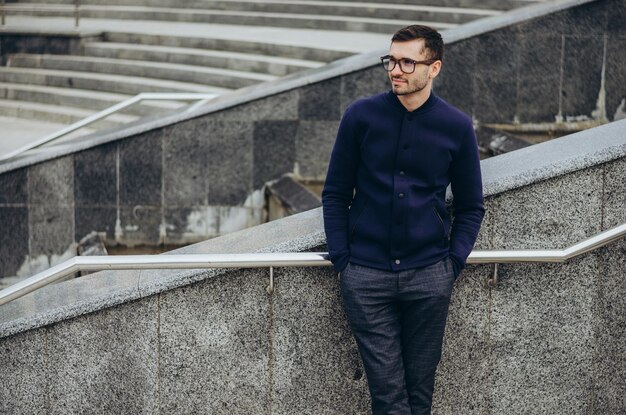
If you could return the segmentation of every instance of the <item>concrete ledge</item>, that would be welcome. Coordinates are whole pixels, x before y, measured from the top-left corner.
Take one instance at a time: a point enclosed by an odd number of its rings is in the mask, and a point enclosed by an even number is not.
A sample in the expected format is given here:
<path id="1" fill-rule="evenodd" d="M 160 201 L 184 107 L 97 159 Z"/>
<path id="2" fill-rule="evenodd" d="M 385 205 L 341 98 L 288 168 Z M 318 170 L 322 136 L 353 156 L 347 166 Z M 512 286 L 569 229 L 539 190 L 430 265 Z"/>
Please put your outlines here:
<path id="1" fill-rule="evenodd" d="M 158 270 L 109 272 L 94 273 L 65 283 L 54 284 L 21 298 L 2 307 L 0 321 L 0 338 L 67 319 L 138 299 L 227 273 L 230 270 L 215 269 L 211 270 L 186 270 L 182 271 Z M 301 252 L 326 244 L 323 228 L 320 208 L 196 244 L 169 252 L 173 254 L 271 252 Z M 259 231 L 265 236 L 259 238 Z"/>
<path id="2" fill-rule="evenodd" d="M 534 145 L 482 161 L 481 166 L 483 177 L 484 195 L 489 196 L 527 185 L 552 178 L 624 157 L 626 153 L 626 120 L 621 120 L 540 144 Z"/>

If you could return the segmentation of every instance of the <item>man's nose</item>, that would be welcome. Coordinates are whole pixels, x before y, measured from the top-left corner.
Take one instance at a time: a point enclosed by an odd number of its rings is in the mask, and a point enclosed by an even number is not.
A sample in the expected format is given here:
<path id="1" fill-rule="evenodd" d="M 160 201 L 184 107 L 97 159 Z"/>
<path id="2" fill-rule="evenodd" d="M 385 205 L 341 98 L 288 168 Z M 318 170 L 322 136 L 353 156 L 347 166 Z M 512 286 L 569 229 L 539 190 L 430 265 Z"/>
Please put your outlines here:
<path id="1" fill-rule="evenodd" d="M 400 76 L 404 73 L 401 70 L 400 65 L 401 64 L 397 63 L 396 64 L 392 70 L 391 73 L 392 76 Z"/>

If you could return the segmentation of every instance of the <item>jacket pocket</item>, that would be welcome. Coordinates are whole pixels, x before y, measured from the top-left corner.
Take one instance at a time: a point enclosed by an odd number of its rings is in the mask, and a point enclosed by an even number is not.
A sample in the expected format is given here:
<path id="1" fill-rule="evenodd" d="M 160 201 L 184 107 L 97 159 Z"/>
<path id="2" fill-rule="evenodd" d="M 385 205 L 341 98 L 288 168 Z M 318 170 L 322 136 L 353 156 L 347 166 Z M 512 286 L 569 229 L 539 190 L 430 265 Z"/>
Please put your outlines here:
<path id="1" fill-rule="evenodd" d="M 441 231 L 442 239 L 445 243 L 447 236 L 443 219 L 439 213 L 435 205 L 435 202 L 432 202 L 432 210 L 439 223 L 441 227 Z"/>
<path id="2" fill-rule="evenodd" d="M 367 199 L 363 207 L 356 217 L 352 226 L 349 239 L 350 243 L 353 240 L 356 229 L 359 221 L 364 215 L 367 209 L 368 205 Z"/>

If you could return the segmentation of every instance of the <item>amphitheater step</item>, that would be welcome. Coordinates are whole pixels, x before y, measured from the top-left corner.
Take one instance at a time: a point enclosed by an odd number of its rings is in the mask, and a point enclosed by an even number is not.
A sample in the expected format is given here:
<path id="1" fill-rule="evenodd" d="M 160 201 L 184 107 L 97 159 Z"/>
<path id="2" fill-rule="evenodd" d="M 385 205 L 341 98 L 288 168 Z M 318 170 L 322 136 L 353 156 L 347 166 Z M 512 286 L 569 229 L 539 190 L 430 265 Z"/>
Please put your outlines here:
<path id="1" fill-rule="evenodd" d="M 267 56 L 278 56 L 286 58 L 322 62 L 329 62 L 354 55 L 353 51 L 334 50 L 332 45 L 328 45 L 328 48 L 322 49 L 287 44 L 263 42 L 222 38 L 215 38 L 153 34 L 147 33 L 119 32 L 104 32 L 105 42 L 148 45 L 211 50 L 251 54 L 261 54 Z"/>
<path id="2" fill-rule="evenodd" d="M 256 1 L 226 0 L 212 1 L 208 0 L 194 6 L 185 3 L 184 8 L 199 11 L 235 12 L 237 16 L 247 12 L 253 13 L 274 14 L 300 14 L 316 16 L 341 16 L 359 18 L 367 18 L 399 20 L 432 21 L 446 23 L 464 23 L 482 17 L 499 14 L 497 11 L 464 7 L 446 7 L 411 4 L 365 3 L 343 1 L 283 0 Z M 171 8 L 180 9 L 180 6 L 167 1 L 154 2 L 150 1 L 143 4 L 135 4 L 134 7 L 147 7 L 163 9 Z M 122 6 L 134 6 L 126 2 L 117 2 Z M 111 2 L 107 7 L 114 6 Z"/>
<path id="3" fill-rule="evenodd" d="M 112 6 L 88 5 L 79 7 L 81 18 L 115 19 L 148 20 L 155 20 L 219 24 L 229 24 L 294 28 L 304 28 L 320 30 L 335 30 L 382 33 L 391 33 L 403 26 L 417 23 L 426 24 L 439 29 L 444 29 L 456 26 L 458 24 L 427 20 L 388 19 L 382 18 L 290 13 L 247 12 L 219 10 L 167 8 L 132 6 Z M 48 5 L 42 4 L 32 4 L 23 12 L 9 8 L 6 14 L 15 14 L 26 13 L 33 16 L 67 16 L 73 13 L 72 7 L 62 7 L 52 8 Z"/>
<path id="4" fill-rule="evenodd" d="M 0 100 L 0 115 L 7 117 L 14 117 L 19 118 L 53 122 L 63 124 L 71 124 L 79 121 L 93 114 L 94 111 L 87 110 L 80 108 L 76 108 L 14 100 Z M 98 122 L 97 126 L 100 128 L 109 128 L 137 120 L 140 117 L 126 114 L 114 114 Z"/>
<path id="5" fill-rule="evenodd" d="M 58 87 L 66 87 L 134 95 L 144 92 L 193 92 L 220 95 L 230 91 L 230 89 L 208 86 L 199 84 L 139 77 L 71 71 L 7 67 L 0 67 L 0 82 L 29 84 L 34 85 L 42 85 Z"/>
<path id="6" fill-rule="evenodd" d="M 33 102 L 52 105 L 72 107 L 100 111 L 132 97 L 129 95 L 71 88 L 64 88 L 22 84 L 0 83 L 0 98 L 3 99 Z M 168 101 L 144 101 L 143 103 L 132 106 L 124 110 L 124 113 L 146 116 L 170 111 L 182 108 L 187 103 Z"/>
<path id="7" fill-rule="evenodd" d="M 195 83 L 235 89 L 275 79 L 277 78 L 271 75 L 219 69 L 169 63 L 153 62 L 92 57 L 60 55 L 15 54 L 9 56 L 7 66 L 12 67 L 20 67 L 44 69 L 76 71 L 113 74 L 128 76 L 145 77 Z"/>
<path id="8" fill-rule="evenodd" d="M 318 0 L 314 1 L 306 0 L 276 0 L 260 2 L 256 0 L 220 0 L 216 1 L 204 0 L 186 0 L 183 4 L 173 0 L 81 0 L 80 5 L 99 5 L 110 6 L 114 5 L 189 8 L 205 9 L 250 10 L 266 11 L 275 10 L 277 6 L 283 5 L 283 9 L 277 10 L 284 12 L 288 10 L 298 12 L 297 5 L 305 10 L 313 6 L 325 5 L 327 10 L 335 11 L 334 7 L 366 7 L 373 8 L 381 4 L 381 0 Z M 472 9 L 508 10 L 532 3 L 540 2 L 541 0 L 419 0 L 419 6 L 453 7 Z M 25 4 L 32 3 L 60 5 L 75 5 L 75 0 L 19 0 L 15 2 Z M 390 6 L 416 6 L 416 0 L 392 0 Z"/>
<path id="9" fill-rule="evenodd" d="M 307 69 L 315 68 L 323 66 L 325 62 L 286 58 L 228 51 L 207 50 L 195 48 L 185 48 L 164 46 L 105 42 L 89 42 L 84 45 L 84 55 L 94 57 L 161 62 L 217 68 L 239 71 L 269 74 L 276 76 L 282 76 Z"/>

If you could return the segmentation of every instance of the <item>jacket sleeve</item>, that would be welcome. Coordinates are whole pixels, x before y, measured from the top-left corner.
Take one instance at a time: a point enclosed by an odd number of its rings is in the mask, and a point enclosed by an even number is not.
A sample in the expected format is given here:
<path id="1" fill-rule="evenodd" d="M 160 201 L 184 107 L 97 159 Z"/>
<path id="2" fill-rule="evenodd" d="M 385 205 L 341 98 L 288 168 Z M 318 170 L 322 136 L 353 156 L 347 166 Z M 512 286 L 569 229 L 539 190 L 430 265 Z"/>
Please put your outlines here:
<path id="1" fill-rule="evenodd" d="M 453 196 L 454 219 L 450 236 L 450 257 L 453 262 L 457 276 L 463 268 L 477 238 L 484 213 L 482 182 L 477 142 L 473 128 L 470 122 L 459 148 L 453 157 L 450 172 L 451 188 Z"/>
<path id="2" fill-rule="evenodd" d="M 331 156 L 322 195 L 324 225 L 330 259 L 337 273 L 343 271 L 348 264 L 350 256 L 348 230 L 348 221 L 349 209 L 353 199 L 356 177 L 359 161 L 359 148 L 357 137 L 356 121 L 353 111 L 353 107 L 349 107 L 341 121 Z"/>

